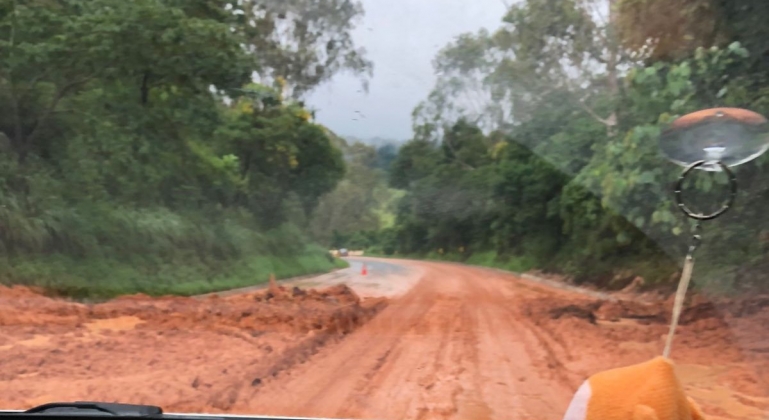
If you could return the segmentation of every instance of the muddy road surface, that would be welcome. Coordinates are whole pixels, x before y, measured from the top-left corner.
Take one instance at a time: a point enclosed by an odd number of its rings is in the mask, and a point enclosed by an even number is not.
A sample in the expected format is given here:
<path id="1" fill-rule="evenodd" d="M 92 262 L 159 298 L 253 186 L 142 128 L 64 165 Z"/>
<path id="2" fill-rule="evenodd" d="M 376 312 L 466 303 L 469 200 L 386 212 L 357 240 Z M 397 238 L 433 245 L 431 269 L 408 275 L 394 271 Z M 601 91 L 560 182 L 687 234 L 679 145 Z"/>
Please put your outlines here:
<path id="1" fill-rule="evenodd" d="M 22 408 L 56 400 L 103 400 L 161 405 L 168 411 L 220 412 L 313 417 L 399 419 L 560 419 L 580 381 L 596 371 L 648 360 L 661 352 L 670 306 L 669 300 L 647 296 L 614 295 L 608 298 L 554 287 L 491 270 L 439 263 L 354 258 L 350 268 L 314 278 L 303 279 L 262 289 L 198 298 L 129 296 L 92 306 L 48 298 L 35 291 L 22 288 L 0 288 L 0 402 L 6 408 Z M 698 297 L 689 302 L 672 353 L 688 393 L 702 406 L 711 419 L 765 419 L 769 409 L 769 396 L 766 379 L 769 368 L 769 298 L 713 301 Z"/>

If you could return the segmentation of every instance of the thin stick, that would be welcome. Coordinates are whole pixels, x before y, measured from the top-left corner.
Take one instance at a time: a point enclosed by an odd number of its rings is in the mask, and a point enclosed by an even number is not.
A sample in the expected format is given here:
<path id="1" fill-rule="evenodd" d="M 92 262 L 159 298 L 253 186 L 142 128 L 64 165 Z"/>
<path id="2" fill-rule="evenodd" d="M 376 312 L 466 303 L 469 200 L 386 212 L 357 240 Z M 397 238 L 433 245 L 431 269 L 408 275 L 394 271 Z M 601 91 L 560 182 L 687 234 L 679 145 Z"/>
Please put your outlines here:
<path id="1" fill-rule="evenodd" d="M 686 257 L 681 277 L 678 286 L 675 297 L 673 313 L 670 327 L 662 357 L 669 358 L 676 327 L 677 327 L 682 310 L 684 301 L 691 277 L 693 269 L 694 262 L 691 251 Z"/>

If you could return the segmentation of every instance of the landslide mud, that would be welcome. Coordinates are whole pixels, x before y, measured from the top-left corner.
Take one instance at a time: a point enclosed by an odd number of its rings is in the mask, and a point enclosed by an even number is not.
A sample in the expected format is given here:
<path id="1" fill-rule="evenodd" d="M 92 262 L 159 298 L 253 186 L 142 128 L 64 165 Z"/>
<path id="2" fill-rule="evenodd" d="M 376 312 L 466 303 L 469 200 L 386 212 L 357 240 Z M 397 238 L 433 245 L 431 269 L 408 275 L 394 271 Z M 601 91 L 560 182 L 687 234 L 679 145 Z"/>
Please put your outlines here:
<path id="1" fill-rule="evenodd" d="M 5 408 L 24 408 L 45 402 L 82 399 L 129 402 L 160 405 L 167 410 L 186 411 L 227 411 L 233 406 L 243 388 L 258 388 L 263 382 L 281 375 L 295 365 L 303 363 L 320 348 L 342 338 L 363 324 L 387 305 L 384 299 L 362 300 L 346 285 L 317 290 L 305 290 L 273 286 L 269 290 L 224 298 L 213 297 L 202 299 L 173 297 L 155 298 L 140 295 L 123 297 L 103 304 L 87 305 L 48 298 L 37 292 L 22 287 L 0 288 L 0 404 Z"/>
<path id="2" fill-rule="evenodd" d="M 709 419 L 765 419 L 769 410 L 769 345 L 769 297 L 763 296 L 731 300 L 723 299 L 708 299 L 702 296 L 696 296 L 687 302 L 673 345 L 672 357 L 687 393 L 701 405 Z M 543 342 L 551 341 L 558 350 L 555 357 L 563 363 L 562 370 L 578 376 L 603 369 L 646 360 L 661 353 L 668 330 L 673 297 L 667 299 L 621 296 L 615 301 L 602 301 L 541 293 L 524 304 L 524 311 L 543 336 Z"/>
<path id="3" fill-rule="evenodd" d="M 397 262 L 419 274 L 420 280 L 396 297 L 363 299 L 345 285 L 313 290 L 285 287 L 223 298 L 151 298 L 136 295 L 97 305 L 84 305 L 51 299 L 26 289 L 0 289 L 0 403 L 6 407 L 22 408 L 54 400 L 103 400 L 162 405 L 167 411 L 221 412 L 314 417 L 396 419 L 561 419 L 574 391 L 586 376 L 598 371 L 650 359 L 662 351 L 671 302 L 660 298 L 614 294 L 610 300 L 514 278 L 495 271 L 435 263 Z M 687 306 L 672 354 L 687 391 L 713 419 L 763 419 L 769 409 L 766 376 L 769 371 L 769 299 L 759 298 L 715 302 L 696 296 Z M 375 272 L 365 279 L 366 290 L 377 290 Z M 348 282 L 354 289 L 361 278 L 349 277 Z"/>

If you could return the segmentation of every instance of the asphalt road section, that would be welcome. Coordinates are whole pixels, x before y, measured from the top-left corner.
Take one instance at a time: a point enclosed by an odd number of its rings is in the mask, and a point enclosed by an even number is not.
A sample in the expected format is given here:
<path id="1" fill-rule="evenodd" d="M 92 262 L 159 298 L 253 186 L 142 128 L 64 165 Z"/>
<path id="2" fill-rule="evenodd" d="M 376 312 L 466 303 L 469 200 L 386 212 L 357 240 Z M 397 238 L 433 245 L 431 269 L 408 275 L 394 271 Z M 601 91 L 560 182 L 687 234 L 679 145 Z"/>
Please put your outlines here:
<path id="1" fill-rule="evenodd" d="M 345 284 L 350 287 L 361 297 L 380 297 L 395 298 L 403 295 L 411 289 L 423 276 L 423 269 L 418 265 L 379 259 L 360 257 L 344 258 L 350 265 L 350 267 L 320 276 L 285 283 L 290 286 L 296 286 L 304 288 L 323 287 Z"/>
<path id="2" fill-rule="evenodd" d="M 338 418 L 417 419 L 560 419 L 580 381 L 593 372 L 647 360 L 661 353 L 671 302 L 642 296 L 614 296 L 610 299 L 532 281 L 492 270 L 441 263 L 351 258 L 351 267 L 330 274 L 222 297 L 196 298 L 129 296 L 93 306 L 48 298 L 26 288 L 0 288 L 0 407 L 22 408 L 57 400 L 98 400 L 161 405 L 168 411 L 182 411 Z M 764 419 L 769 408 L 766 377 L 769 372 L 769 340 L 767 334 L 769 299 L 713 302 L 698 298 L 688 303 L 672 353 L 687 391 L 713 419 Z"/>
<path id="3" fill-rule="evenodd" d="M 362 297 L 394 297 L 402 295 L 412 287 L 421 277 L 421 272 L 418 267 L 406 266 L 386 260 L 358 257 L 344 258 L 349 263 L 349 267 L 332 271 L 328 274 L 303 276 L 298 278 L 281 280 L 280 284 L 292 287 L 296 286 L 302 288 L 323 287 L 344 284 L 354 289 L 357 294 Z M 209 297 L 214 295 L 224 297 L 260 291 L 267 288 L 268 284 L 260 283 L 258 285 L 202 295 L 197 297 Z"/>

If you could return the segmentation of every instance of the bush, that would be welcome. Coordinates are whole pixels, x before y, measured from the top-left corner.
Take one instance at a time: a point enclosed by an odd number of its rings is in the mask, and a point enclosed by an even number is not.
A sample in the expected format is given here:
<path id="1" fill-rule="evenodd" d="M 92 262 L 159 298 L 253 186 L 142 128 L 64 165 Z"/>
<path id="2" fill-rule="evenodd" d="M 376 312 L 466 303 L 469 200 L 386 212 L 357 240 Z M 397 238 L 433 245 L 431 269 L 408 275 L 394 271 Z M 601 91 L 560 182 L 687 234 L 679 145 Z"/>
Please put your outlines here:
<path id="1" fill-rule="evenodd" d="M 6 196 L 0 209 L 0 283 L 42 286 L 52 293 L 80 298 L 100 299 L 130 293 L 191 295 L 267 282 L 270 274 L 282 278 L 328 271 L 345 263 L 331 257 L 327 251 L 317 246 L 305 245 L 308 241 L 297 227 L 285 224 L 265 233 L 256 230 L 250 216 L 243 212 L 220 212 L 213 216 L 200 213 L 181 214 L 162 207 L 147 209 L 118 208 L 102 204 L 84 205 L 45 211 L 38 215 L 31 215 L 23 210 L 16 200 Z"/>

